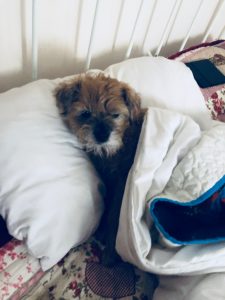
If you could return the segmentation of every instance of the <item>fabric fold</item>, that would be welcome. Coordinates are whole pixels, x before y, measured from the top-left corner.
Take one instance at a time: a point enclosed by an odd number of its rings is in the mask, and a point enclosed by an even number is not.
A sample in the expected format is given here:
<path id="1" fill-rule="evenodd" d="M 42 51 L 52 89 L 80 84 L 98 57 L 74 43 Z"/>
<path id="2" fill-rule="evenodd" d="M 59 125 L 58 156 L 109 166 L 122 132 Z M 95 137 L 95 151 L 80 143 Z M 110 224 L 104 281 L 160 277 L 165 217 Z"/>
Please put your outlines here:
<path id="1" fill-rule="evenodd" d="M 155 203 L 156 199 L 169 199 L 181 203 L 189 203 L 203 195 L 221 180 L 225 173 L 225 125 L 215 121 L 208 131 L 201 131 L 198 125 L 189 117 L 167 110 L 155 108 L 149 108 L 143 126 L 134 162 L 127 180 L 120 216 L 119 228 L 117 236 L 116 249 L 123 259 L 146 271 L 162 274 L 199 274 L 220 269 L 225 269 L 225 242 L 209 243 L 205 245 L 201 243 L 187 246 L 172 242 L 161 232 L 157 243 L 153 235 L 153 230 L 156 225 L 148 209 Z M 170 218 L 173 218 L 172 212 Z"/>

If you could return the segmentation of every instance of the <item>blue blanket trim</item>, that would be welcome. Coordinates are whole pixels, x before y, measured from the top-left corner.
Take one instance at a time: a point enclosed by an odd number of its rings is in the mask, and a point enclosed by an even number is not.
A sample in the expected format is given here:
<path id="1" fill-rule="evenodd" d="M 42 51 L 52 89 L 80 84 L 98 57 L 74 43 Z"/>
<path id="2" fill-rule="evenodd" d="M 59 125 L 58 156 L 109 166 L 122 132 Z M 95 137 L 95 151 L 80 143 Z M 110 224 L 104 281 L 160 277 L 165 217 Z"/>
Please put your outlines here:
<path id="1" fill-rule="evenodd" d="M 175 204 L 180 207 L 193 207 L 204 202 L 210 198 L 225 185 L 225 174 L 215 185 L 199 197 L 198 198 L 185 203 L 170 199 L 166 198 L 155 198 L 150 205 L 150 206 L 149 210 L 155 224 L 155 225 L 165 238 L 175 244 L 182 245 L 204 244 L 206 244 L 225 241 L 225 235 L 214 238 L 199 239 L 187 240 L 181 241 L 170 235 L 166 230 L 161 224 L 159 219 L 158 218 L 155 214 L 155 209 L 158 203 L 170 203 Z M 215 204 L 216 206 L 220 205 L 216 199 Z M 223 195 L 225 195 L 225 189 L 223 189 Z M 224 225 L 225 223 L 225 217 L 224 219 Z"/>

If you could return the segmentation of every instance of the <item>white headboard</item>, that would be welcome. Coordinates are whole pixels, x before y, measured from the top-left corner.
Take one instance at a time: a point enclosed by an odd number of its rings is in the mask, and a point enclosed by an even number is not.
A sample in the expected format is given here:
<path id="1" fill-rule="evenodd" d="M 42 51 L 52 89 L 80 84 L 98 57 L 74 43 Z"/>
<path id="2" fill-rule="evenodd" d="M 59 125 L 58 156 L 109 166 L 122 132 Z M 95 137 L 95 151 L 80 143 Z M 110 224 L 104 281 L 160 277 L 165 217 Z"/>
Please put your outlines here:
<path id="1" fill-rule="evenodd" d="M 90 68 L 98 68 L 103 69 L 109 65 L 127 58 L 150 54 L 167 56 L 186 47 L 202 42 L 225 38 L 225 0 L 94 0 L 0 0 L 0 91 L 40 78 L 53 78 L 82 72 Z"/>

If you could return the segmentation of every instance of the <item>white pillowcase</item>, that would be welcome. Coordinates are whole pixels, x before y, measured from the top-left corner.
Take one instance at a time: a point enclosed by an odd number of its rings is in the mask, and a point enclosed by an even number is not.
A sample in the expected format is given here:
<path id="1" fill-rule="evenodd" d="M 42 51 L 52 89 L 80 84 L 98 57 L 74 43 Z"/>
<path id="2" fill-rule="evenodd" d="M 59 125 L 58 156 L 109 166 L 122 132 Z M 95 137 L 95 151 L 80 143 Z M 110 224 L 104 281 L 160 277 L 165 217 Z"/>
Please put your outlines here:
<path id="1" fill-rule="evenodd" d="M 200 125 L 201 129 L 208 129 L 211 125 L 211 120 L 210 113 L 206 106 L 203 96 L 189 68 L 187 67 L 181 62 L 171 60 L 161 57 L 142 57 L 131 59 L 109 66 L 105 71 L 105 73 L 119 80 L 126 82 L 136 90 L 140 94 L 143 107 L 153 106 L 173 110 L 190 116 Z"/>
<path id="2" fill-rule="evenodd" d="M 69 132 L 59 117 L 53 94 L 54 89 L 59 80 L 40 80 L 18 88 L 14 89 L 0 95 L 0 181 L 1 185 L 0 194 L 0 213 L 6 221 L 10 234 L 20 240 L 24 240 L 31 254 L 40 259 L 42 270 L 47 270 L 60 260 L 72 247 L 83 242 L 91 235 L 98 225 L 103 209 L 103 203 L 99 190 L 100 182 L 93 168 L 75 137 Z"/>

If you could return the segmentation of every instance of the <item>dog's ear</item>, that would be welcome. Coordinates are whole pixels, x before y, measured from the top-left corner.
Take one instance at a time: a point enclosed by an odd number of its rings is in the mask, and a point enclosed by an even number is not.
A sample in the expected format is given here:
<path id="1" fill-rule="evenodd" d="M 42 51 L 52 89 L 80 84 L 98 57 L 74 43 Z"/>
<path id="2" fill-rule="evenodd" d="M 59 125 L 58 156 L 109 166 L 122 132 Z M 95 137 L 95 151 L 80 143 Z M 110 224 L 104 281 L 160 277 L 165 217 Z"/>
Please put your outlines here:
<path id="1" fill-rule="evenodd" d="M 55 96 L 57 101 L 57 105 L 62 115 L 65 116 L 67 115 L 73 102 L 77 101 L 79 98 L 81 87 L 81 80 L 77 80 L 69 83 L 65 83 L 59 86 L 55 91 Z"/>
<path id="2" fill-rule="evenodd" d="M 139 95 L 131 88 L 127 85 L 124 85 L 121 90 L 121 94 L 123 98 L 125 103 L 128 108 L 130 116 L 130 121 L 133 121 L 139 118 L 140 117 L 141 109 L 141 101 Z"/>

